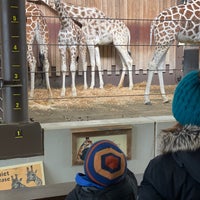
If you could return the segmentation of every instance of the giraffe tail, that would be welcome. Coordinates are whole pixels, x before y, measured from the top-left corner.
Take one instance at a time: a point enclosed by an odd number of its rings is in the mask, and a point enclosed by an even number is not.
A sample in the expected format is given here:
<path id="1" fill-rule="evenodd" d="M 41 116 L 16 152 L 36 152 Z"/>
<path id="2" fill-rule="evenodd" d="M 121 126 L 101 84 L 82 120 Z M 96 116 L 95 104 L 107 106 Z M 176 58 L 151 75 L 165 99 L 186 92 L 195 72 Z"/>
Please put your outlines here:
<path id="1" fill-rule="evenodd" d="M 40 68 L 39 66 L 40 70 L 41 77 L 42 83 L 44 79 L 44 73 L 43 75 L 44 67 L 44 60 L 45 58 L 43 53 L 39 52 L 39 58 Z"/>
<path id="2" fill-rule="evenodd" d="M 127 50 L 129 55 L 131 56 L 131 52 L 130 45 L 131 37 L 129 29 L 128 30 L 128 37 Z"/>

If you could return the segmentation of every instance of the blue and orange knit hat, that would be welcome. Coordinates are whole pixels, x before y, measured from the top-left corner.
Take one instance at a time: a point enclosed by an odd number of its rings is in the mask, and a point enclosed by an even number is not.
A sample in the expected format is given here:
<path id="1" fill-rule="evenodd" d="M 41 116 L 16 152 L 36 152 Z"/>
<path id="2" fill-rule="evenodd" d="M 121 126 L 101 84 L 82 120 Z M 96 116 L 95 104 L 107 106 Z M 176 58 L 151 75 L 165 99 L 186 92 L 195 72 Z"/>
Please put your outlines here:
<path id="1" fill-rule="evenodd" d="M 107 140 L 100 140 L 92 145 L 88 151 L 85 158 L 84 165 L 85 175 L 93 182 L 101 186 L 106 187 L 112 184 L 118 183 L 121 180 L 126 176 L 127 164 L 126 158 L 124 154 L 121 150 L 116 144 L 111 141 Z"/>
<path id="2" fill-rule="evenodd" d="M 181 125 L 193 125 L 200 126 L 200 72 L 199 70 L 197 71 L 193 71 L 186 75 L 179 83 L 176 88 L 173 99 L 172 106 L 172 111 L 175 118 Z"/>

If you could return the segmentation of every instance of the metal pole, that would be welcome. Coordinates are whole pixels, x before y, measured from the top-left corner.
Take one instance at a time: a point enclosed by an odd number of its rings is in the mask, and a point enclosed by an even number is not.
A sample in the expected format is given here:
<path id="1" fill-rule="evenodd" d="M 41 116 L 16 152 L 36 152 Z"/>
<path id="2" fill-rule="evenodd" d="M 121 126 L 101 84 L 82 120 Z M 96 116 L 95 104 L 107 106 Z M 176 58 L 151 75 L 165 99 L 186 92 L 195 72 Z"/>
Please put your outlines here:
<path id="1" fill-rule="evenodd" d="M 0 0 L 0 4 L 1 32 L 1 38 L 2 44 L 1 48 L 2 56 L 2 69 L 3 73 L 2 87 L 2 97 L 3 101 L 2 105 L 3 109 L 3 123 L 11 123 L 28 122 L 28 97 L 27 84 L 28 76 L 26 62 L 26 29 L 25 4 L 25 0 Z"/>

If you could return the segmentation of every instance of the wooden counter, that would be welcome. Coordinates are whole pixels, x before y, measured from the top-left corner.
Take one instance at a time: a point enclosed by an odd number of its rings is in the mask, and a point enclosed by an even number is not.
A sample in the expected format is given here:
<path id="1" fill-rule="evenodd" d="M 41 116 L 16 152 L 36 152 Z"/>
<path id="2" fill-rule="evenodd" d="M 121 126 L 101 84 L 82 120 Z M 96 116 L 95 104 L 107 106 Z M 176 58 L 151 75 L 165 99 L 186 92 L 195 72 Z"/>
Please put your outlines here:
<path id="1" fill-rule="evenodd" d="M 15 199 L 20 200 L 35 200 L 40 199 L 47 200 L 64 200 L 66 195 L 74 188 L 75 184 L 75 182 L 70 182 L 66 183 L 62 183 L 51 185 L 47 185 L 38 187 L 24 188 L 9 190 L 4 191 L 0 191 L 0 199 L 3 200 L 11 200 Z"/>

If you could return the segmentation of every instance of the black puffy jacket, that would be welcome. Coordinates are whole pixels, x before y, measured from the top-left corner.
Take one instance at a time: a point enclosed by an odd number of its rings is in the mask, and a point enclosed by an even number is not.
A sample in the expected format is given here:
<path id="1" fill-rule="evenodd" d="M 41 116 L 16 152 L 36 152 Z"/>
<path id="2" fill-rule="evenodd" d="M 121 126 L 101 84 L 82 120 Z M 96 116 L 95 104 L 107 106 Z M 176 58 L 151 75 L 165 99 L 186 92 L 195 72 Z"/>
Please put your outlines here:
<path id="1" fill-rule="evenodd" d="M 200 135 L 200 128 L 195 126 L 186 126 L 176 131 L 168 133 L 163 133 L 162 138 L 162 150 L 163 154 L 160 155 L 151 160 L 144 174 L 139 191 L 139 200 L 200 200 Z"/>
<path id="2" fill-rule="evenodd" d="M 131 171 L 128 170 L 127 174 L 124 180 L 114 185 L 108 187 L 102 190 L 92 187 L 83 187 L 79 185 L 76 185 L 76 186 L 67 196 L 65 200 L 136 200 L 137 194 L 137 181 L 134 175 Z"/>

